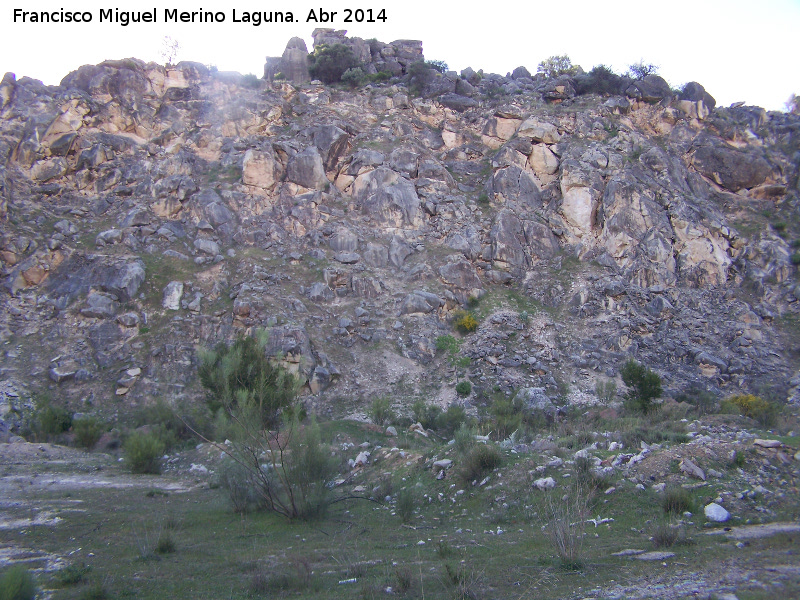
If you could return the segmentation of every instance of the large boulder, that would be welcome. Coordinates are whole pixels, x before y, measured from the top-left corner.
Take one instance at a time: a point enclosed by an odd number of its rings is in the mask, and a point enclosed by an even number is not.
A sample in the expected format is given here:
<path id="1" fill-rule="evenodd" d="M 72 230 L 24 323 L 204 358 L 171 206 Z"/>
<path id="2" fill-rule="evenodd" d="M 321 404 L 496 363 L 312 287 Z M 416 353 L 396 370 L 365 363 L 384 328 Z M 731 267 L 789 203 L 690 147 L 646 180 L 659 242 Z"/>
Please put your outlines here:
<path id="1" fill-rule="evenodd" d="M 673 93 L 668 83 L 661 77 L 657 75 L 651 74 L 641 79 L 632 81 L 625 91 L 626 95 L 649 103 L 655 103 L 667 98 L 671 98 Z"/>
<path id="2" fill-rule="evenodd" d="M 320 153 L 315 146 L 310 146 L 290 159 L 287 165 L 286 171 L 288 180 L 306 188 L 323 190 L 329 183 L 325 174 L 325 170 Z"/>
<path id="3" fill-rule="evenodd" d="M 470 262 L 462 259 L 445 265 L 439 268 L 439 274 L 446 283 L 462 290 L 470 290 L 481 289 L 482 285 L 475 268 Z"/>
<path id="4" fill-rule="evenodd" d="M 699 172 L 727 190 L 733 192 L 754 187 L 764 183 L 770 175 L 772 170 L 769 164 L 757 150 L 741 150 L 733 148 L 721 141 L 713 140 L 705 142 L 697 148 L 692 158 L 692 164 Z"/>
<path id="5" fill-rule="evenodd" d="M 694 102 L 702 101 L 706 108 L 713 110 L 716 105 L 716 101 L 705 89 L 702 85 L 693 81 L 684 85 L 683 89 L 679 97 L 682 100 L 688 100 Z"/>
<path id="6" fill-rule="evenodd" d="M 326 171 L 333 171 L 347 149 L 349 137 L 345 131 L 334 125 L 323 125 L 315 128 L 313 134 L 313 142 L 320 154 Z"/>
<path id="7" fill-rule="evenodd" d="M 490 240 L 491 258 L 499 267 L 503 268 L 523 266 L 529 264 L 529 258 L 525 251 L 526 240 L 522 223 L 515 214 L 507 210 L 502 210 L 498 214 L 490 231 Z"/>
<path id="8" fill-rule="evenodd" d="M 556 408 L 545 393 L 544 388 L 521 388 L 517 393 L 515 397 L 515 401 L 521 404 L 523 409 L 531 413 L 541 413 L 550 418 L 554 416 L 556 412 Z"/>
<path id="9" fill-rule="evenodd" d="M 271 190 L 280 179 L 283 171 L 283 167 L 277 158 L 271 145 L 269 144 L 261 149 L 249 149 L 245 154 L 243 162 L 242 184 L 266 190 Z"/>
<path id="10" fill-rule="evenodd" d="M 420 291 L 415 291 L 405 297 L 401 303 L 399 314 L 401 315 L 422 313 L 425 314 L 432 312 L 445 305 L 445 301 L 437 295 L 428 292 Z"/>

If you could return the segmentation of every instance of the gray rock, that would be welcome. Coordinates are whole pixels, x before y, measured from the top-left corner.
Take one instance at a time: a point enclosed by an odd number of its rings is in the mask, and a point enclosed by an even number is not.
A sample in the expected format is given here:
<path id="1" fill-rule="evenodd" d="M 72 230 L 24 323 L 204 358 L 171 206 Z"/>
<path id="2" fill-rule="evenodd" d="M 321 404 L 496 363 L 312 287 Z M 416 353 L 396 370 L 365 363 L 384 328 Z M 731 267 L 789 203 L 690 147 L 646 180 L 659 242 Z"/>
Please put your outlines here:
<path id="1" fill-rule="evenodd" d="M 108 294 L 93 291 L 87 297 L 87 307 L 81 309 L 81 314 L 88 317 L 102 318 L 111 317 L 115 315 L 119 305 L 115 296 Z"/>
<path id="2" fill-rule="evenodd" d="M 64 369 L 57 367 L 52 367 L 49 372 L 49 378 L 56 383 L 61 383 L 70 380 L 74 378 L 76 373 L 74 370 Z"/>
<path id="3" fill-rule="evenodd" d="M 358 262 L 361 258 L 360 254 L 353 252 L 341 252 L 334 255 L 334 260 L 341 263 L 346 264 L 354 264 Z"/>
<path id="4" fill-rule="evenodd" d="M 708 504 L 704 507 L 704 514 L 709 521 L 718 522 L 725 522 L 729 520 L 730 514 L 727 510 L 718 504 L 713 502 Z"/>
<path id="5" fill-rule="evenodd" d="M 213 256 L 220 255 L 220 246 L 215 241 L 205 238 L 198 238 L 193 243 L 194 247 L 201 252 Z"/>
<path id="6" fill-rule="evenodd" d="M 421 291 L 415 291 L 405 297 L 401 304 L 399 313 L 400 315 L 420 313 L 429 313 L 444 305 L 444 300 L 434 294 Z"/>
<path id="7" fill-rule="evenodd" d="M 324 189 L 331 184 L 326 177 L 321 155 L 316 147 L 310 146 L 290 159 L 287 165 L 286 171 L 288 180 L 304 187 L 312 189 Z"/>
<path id="8" fill-rule="evenodd" d="M 338 227 L 328 242 L 330 247 L 334 252 L 357 252 L 359 243 L 358 236 L 352 231 L 344 227 Z"/>
<path id="9" fill-rule="evenodd" d="M 439 268 L 439 274 L 445 282 L 462 290 L 468 290 L 479 289 L 483 287 L 474 266 L 469 262 L 465 260 L 459 260 L 459 261 L 447 264 Z"/>
<path id="10" fill-rule="evenodd" d="M 320 154 L 325 170 L 330 171 L 334 170 L 339 161 L 348 147 L 349 136 L 345 131 L 333 125 L 327 125 L 314 128 L 313 141 Z"/>
<path id="11" fill-rule="evenodd" d="M 549 416 L 554 416 L 556 409 L 552 402 L 546 394 L 544 388 L 537 388 L 529 387 L 520 389 L 515 396 L 515 400 L 522 402 L 524 409 L 530 412 L 541 412 Z"/>
<path id="12" fill-rule="evenodd" d="M 712 141 L 697 148 L 692 158 L 692 165 L 701 173 L 727 190 L 732 192 L 736 192 L 742 189 L 755 187 L 765 182 L 772 170 L 769 164 L 760 154 L 757 150 L 741 150 L 735 149 L 721 142 Z"/>
<path id="13" fill-rule="evenodd" d="M 438 97 L 437 100 L 441 105 L 459 112 L 462 112 L 480 105 L 478 102 L 472 98 L 455 93 L 448 93 Z M 464 89 L 465 85 L 470 85 L 460 81 L 459 80 L 457 88 L 461 87 L 462 91 L 468 91 Z"/>
<path id="14" fill-rule="evenodd" d="M 551 477 L 545 478 L 539 478 L 533 482 L 533 487 L 541 491 L 545 491 L 553 488 L 557 485 L 556 484 L 555 480 Z"/>
<path id="15" fill-rule="evenodd" d="M 702 85 L 696 82 L 690 82 L 685 84 L 679 98 L 683 100 L 689 100 L 695 102 L 702 101 L 709 110 L 713 111 L 716 105 L 716 101 L 705 89 Z"/>

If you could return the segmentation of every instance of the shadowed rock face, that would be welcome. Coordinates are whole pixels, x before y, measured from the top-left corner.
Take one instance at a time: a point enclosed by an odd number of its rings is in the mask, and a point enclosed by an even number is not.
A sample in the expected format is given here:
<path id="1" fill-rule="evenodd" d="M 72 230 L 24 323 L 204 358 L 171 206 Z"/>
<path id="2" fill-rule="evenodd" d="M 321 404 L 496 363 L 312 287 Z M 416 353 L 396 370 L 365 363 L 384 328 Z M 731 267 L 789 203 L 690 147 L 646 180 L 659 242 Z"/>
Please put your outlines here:
<path id="1" fill-rule="evenodd" d="M 135 403 L 155 395 L 194 394 L 196 350 L 263 327 L 270 332 L 269 354 L 298 374 L 322 410 L 345 410 L 330 398 L 372 397 L 397 382 L 400 363 L 411 386 L 448 387 L 435 349 L 437 337 L 450 333 L 454 311 L 477 306 L 480 325 L 462 339 L 461 354 L 471 359 L 468 376 L 474 385 L 510 392 L 535 389 L 537 401 L 558 396 L 557 380 L 575 380 L 574 388 L 592 396 L 596 377 L 611 377 L 629 356 L 659 371 L 671 391 L 699 382 L 721 394 L 764 382 L 797 396 L 800 379 L 790 368 L 797 335 L 786 327 L 800 307 L 797 267 L 799 117 L 750 107 L 720 108 L 699 84 L 687 85 L 677 99 L 656 79 L 620 80 L 621 97 L 578 96 L 574 78 L 533 76 L 518 68 L 512 76 L 443 73 L 435 85 L 457 91 L 414 98 L 403 76 L 362 90 L 341 90 L 306 82 L 304 41 L 294 38 L 274 67 L 296 82 L 253 82 L 235 73 L 213 73 L 195 62 L 166 67 L 131 59 L 81 67 L 55 88 L 7 74 L 0 84 L 0 263 L 2 267 L 0 338 L 24 347 L 0 369 L 3 378 L 30 372 L 31 386 L 58 384 L 63 397 L 77 402 L 93 393 L 97 401 L 114 386 L 119 369 L 142 368 L 142 375 L 124 396 Z M 333 30 L 316 30 L 315 44 L 348 43 L 371 69 L 398 74 L 422 56 L 421 43 L 363 41 Z"/>

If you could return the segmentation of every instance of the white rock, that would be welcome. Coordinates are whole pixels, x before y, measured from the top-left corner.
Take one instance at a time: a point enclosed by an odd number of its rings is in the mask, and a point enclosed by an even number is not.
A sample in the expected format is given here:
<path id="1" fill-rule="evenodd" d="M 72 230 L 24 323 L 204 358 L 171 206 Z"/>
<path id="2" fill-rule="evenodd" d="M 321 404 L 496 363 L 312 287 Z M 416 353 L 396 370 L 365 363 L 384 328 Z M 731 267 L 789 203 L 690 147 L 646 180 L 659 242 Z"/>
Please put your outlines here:
<path id="1" fill-rule="evenodd" d="M 664 491 L 666 484 L 663 482 L 656 484 L 651 487 L 652 490 L 658 493 L 662 493 Z"/>
<path id="2" fill-rule="evenodd" d="M 386 428 L 386 431 L 387 435 L 393 436 L 397 436 L 398 434 L 396 429 L 394 426 L 390 426 Z"/>
<path id="3" fill-rule="evenodd" d="M 539 490 L 543 491 L 554 488 L 556 484 L 555 480 L 551 476 L 546 478 L 541 478 L 534 481 L 533 486 Z"/>
<path id="4" fill-rule="evenodd" d="M 353 467 L 362 466 L 367 464 L 370 456 L 370 452 L 364 451 L 359 453 L 354 461 Z"/>
<path id="5" fill-rule="evenodd" d="M 755 439 L 753 444 L 766 448 L 778 448 L 782 446 L 782 443 L 778 440 Z"/>
<path id="6" fill-rule="evenodd" d="M 183 282 L 173 281 L 168 284 L 164 290 L 162 305 L 166 310 L 179 310 L 181 305 L 181 300 L 184 290 Z"/>
<path id="7" fill-rule="evenodd" d="M 707 504 L 704 509 L 705 516 L 711 521 L 718 522 L 726 522 L 730 517 L 730 513 L 723 507 L 716 503 Z"/>
<path id="8" fill-rule="evenodd" d="M 608 445 L 608 450 L 613 452 L 619 450 L 623 447 L 622 446 L 619 442 L 613 441 Z"/>
<path id="9" fill-rule="evenodd" d="M 196 473 L 203 475 L 209 474 L 208 473 L 208 469 L 204 466 L 205 465 L 192 463 L 189 472 Z"/>

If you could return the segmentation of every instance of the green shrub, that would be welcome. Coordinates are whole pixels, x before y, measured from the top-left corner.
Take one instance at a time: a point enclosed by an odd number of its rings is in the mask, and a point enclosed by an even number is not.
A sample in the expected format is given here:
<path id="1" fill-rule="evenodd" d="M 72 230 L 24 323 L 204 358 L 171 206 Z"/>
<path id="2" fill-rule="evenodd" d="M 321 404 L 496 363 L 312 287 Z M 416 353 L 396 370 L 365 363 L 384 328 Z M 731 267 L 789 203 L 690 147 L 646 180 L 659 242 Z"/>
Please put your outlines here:
<path id="1" fill-rule="evenodd" d="M 779 410 L 778 406 L 774 403 L 757 396 L 750 394 L 734 395 L 722 402 L 722 408 L 724 412 L 732 411 L 755 420 L 764 427 L 772 426 L 776 423 Z"/>
<path id="2" fill-rule="evenodd" d="M 579 95 L 591 93 L 602 95 L 612 95 L 620 93 L 622 85 L 622 78 L 607 67 L 603 65 L 597 65 L 586 75 L 582 77 L 576 78 L 576 91 Z"/>
<path id="3" fill-rule="evenodd" d="M 462 310 L 457 310 L 453 316 L 453 325 L 456 330 L 463 334 L 471 333 L 477 329 L 479 323 L 472 313 Z"/>
<path id="4" fill-rule="evenodd" d="M 357 88 L 363 86 L 367 80 L 367 76 L 360 67 L 354 67 L 346 70 L 341 77 L 341 82 L 353 88 Z"/>
<path id="5" fill-rule="evenodd" d="M 460 348 L 460 341 L 451 335 L 443 335 L 437 337 L 435 341 L 437 352 L 445 353 L 446 355 L 457 354 Z"/>
<path id="6" fill-rule="evenodd" d="M 165 447 L 163 442 L 158 435 L 141 431 L 135 431 L 126 439 L 123 448 L 126 462 L 133 473 L 142 474 L 159 474 L 161 465 L 161 455 L 163 454 Z"/>
<path id="7" fill-rule="evenodd" d="M 496 398 L 490 408 L 490 413 L 493 418 L 493 429 L 496 439 L 501 440 L 505 439 L 522 426 L 523 418 L 521 408 L 521 404 L 512 400 L 512 399 L 500 396 Z"/>
<path id="8" fill-rule="evenodd" d="M 99 421 L 93 418 L 82 418 L 73 422 L 73 432 L 75 437 L 75 441 L 77 445 L 87 450 L 92 450 L 102 436 L 104 431 L 103 427 Z"/>
<path id="9" fill-rule="evenodd" d="M 728 466 L 731 469 L 743 468 L 746 464 L 746 458 L 744 452 L 734 450 L 731 456 L 729 461 Z"/>
<path id="10" fill-rule="evenodd" d="M 343 75 L 348 69 L 359 67 L 359 61 L 349 46 L 342 44 L 334 44 L 330 46 L 323 45 L 316 48 L 314 52 L 308 56 L 309 66 L 309 71 L 312 78 L 321 80 L 326 84 L 331 84 L 340 81 Z"/>
<path id="11" fill-rule="evenodd" d="M 36 433 L 42 435 L 46 439 L 68 431 L 72 425 L 72 414 L 65 408 L 53 405 L 48 402 L 37 409 L 33 416 L 33 426 Z"/>
<path id="12" fill-rule="evenodd" d="M 796 252 L 791 255 L 791 261 L 793 265 L 800 265 L 800 252 Z"/>
<path id="13" fill-rule="evenodd" d="M 403 522 L 404 523 L 410 522 L 413 517 L 417 502 L 416 495 L 412 488 L 404 488 L 398 491 L 396 503 L 396 512 Z"/>
<path id="14" fill-rule="evenodd" d="M 91 567 L 83 563 L 73 563 L 55 572 L 55 577 L 59 585 L 63 587 L 75 585 L 84 581 L 87 574 L 91 571 Z"/>
<path id="15" fill-rule="evenodd" d="M 421 399 L 417 399 L 412 405 L 412 413 L 414 422 L 420 423 L 425 429 L 434 429 L 436 426 L 436 421 L 441 413 L 441 409 L 437 405 L 431 404 L 427 404 Z"/>
<path id="16" fill-rule="evenodd" d="M 261 81 L 254 73 L 249 73 L 244 75 L 242 79 L 242 86 L 248 88 L 253 89 L 257 89 L 261 86 Z"/>
<path id="17" fill-rule="evenodd" d="M 454 444 L 457 451 L 461 454 L 466 454 L 476 443 L 475 437 L 476 433 L 474 429 L 469 426 L 466 422 L 463 422 L 454 433 Z"/>
<path id="18" fill-rule="evenodd" d="M 616 398 L 617 390 L 616 382 L 610 379 L 605 381 L 598 379 L 596 382 L 595 391 L 598 398 L 603 402 L 608 403 L 612 401 Z"/>
<path id="19" fill-rule="evenodd" d="M 434 424 L 436 430 L 442 435 L 448 437 L 452 435 L 466 420 L 466 410 L 462 407 L 454 404 L 449 406 L 447 410 L 437 415 Z"/>
<path id="20" fill-rule="evenodd" d="M 460 381 L 456 386 L 456 392 L 461 396 L 467 396 L 471 393 L 472 389 L 472 384 L 468 381 Z"/>
<path id="21" fill-rule="evenodd" d="M 174 540 L 169 532 L 163 532 L 159 537 L 154 550 L 156 554 L 168 554 L 173 553 L 177 550 L 176 544 Z"/>
<path id="22" fill-rule="evenodd" d="M 461 479 L 465 484 L 480 479 L 485 472 L 490 471 L 500 466 L 502 459 L 500 452 L 493 444 L 476 444 L 465 457 L 459 471 L 459 475 Z"/>
<path id="23" fill-rule="evenodd" d="M 20 564 L 9 568 L 0 578 L 0 600 L 34 600 L 36 593 L 36 588 L 33 578 L 28 570 Z"/>
<path id="24" fill-rule="evenodd" d="M 101 582 L 84 589 L 81 593 L 80 600 L 108 600 L 109 595 L 105 587 Z"/>
<path id="25" fill-rule="evenodd" d="M 625 396 L 629 408 L 646 414 L 658 407 L 654 402 L 662 394 L 662 386 L 660 376 L 645 366 L 631 359 L 621 368 L 621 376 L 628 389 Z"/>
<path id="26" fill-rule="evenodd" d="M 675 486 L 666 488 L 662 502 L 662 507 L 665 513 L 680 515 L 685 512 L 692 510 L 692 500 L 690 492 L 682 487 Z"/>
<path id="27" fill-rule="evenodd" d="M 655 548 L 669 548 L 676 544 L 680 536 L 680 528 L 666 521 L 660 521 L 653 525 L 652 534 L 652 541 Z"/>
<path id="28" fill-rule="evenodd" d="M 258 504 L 260 498 L 256 484 L 249 468 L 237 460 L 227 459 L 222 462 L 219 469 L 219 484 L 227 493 L 235 513 L 242 514 L 247 513 L 250 509 Z"/>
<path id="29" fill-rule="evenodd" d="M 383 426 L 393 421 L 396 418 L 394 412 L 391 408 L 391 403 L 388 397 L 377 397 L 373 402 L 370 408 L 370 416 L 376 425 Z"/>
<path id="30" fill-rule="evenodd" d="M 718 399 L 716 395 L 697 385 L 692 385 L 684 391 L 677 395 L 674 399 L 678 402 L 685 402 L 694 406 L 699 415 L 703 415 L 715 412 L 718 405 Z"/>
<path id="31" fill-rule="evenodd" d="M 428 84 L 436 77 L 436 71 L 423 61 L 419 61 L 411 64 L 407 70 L 409 81 L 409 88 L 413 95 L 420 95 Z"/>

